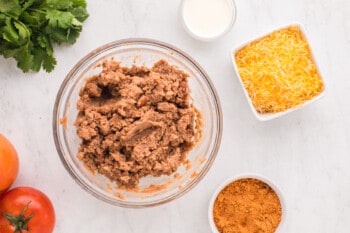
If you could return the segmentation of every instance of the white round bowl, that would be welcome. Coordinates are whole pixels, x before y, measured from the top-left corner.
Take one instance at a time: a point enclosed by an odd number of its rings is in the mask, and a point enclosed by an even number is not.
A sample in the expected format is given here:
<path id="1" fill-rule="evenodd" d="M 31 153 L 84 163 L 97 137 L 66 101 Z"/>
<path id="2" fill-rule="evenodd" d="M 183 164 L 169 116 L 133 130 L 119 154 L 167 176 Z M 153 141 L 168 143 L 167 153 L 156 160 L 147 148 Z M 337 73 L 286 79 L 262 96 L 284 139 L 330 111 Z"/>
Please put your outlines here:
<path id="1" fill-rule="evenodd" d="M 180 4 L 179 12 L 180 18 L 180 20 L 184 28 L 187 32 L 189 35 L 198 40 L 206 42 L 214 41 L 215 40 L 222 37 L 230 31 L 236 21 L 237 11 L 236 5 L 234 0 L 226 0 L 230 6 L 231 10 L 231 16 L 230 23 L 226 26 L 224 30 L 217 34 L 207 36 L 196 33 L 195 31 L 191 29 L 190 25 L 186 21 L 184 13 L 184 8 L 185 2 L 190 0 L 182 0 Z"/>
<path id="2" fill-rule="evenodd" d="M 275 192 L 279 198 L 282 210 L 282 213 L 281 220 L 275 232 L 278 233 L 282 233 L 286 217 L 286 205 L 281 191 L 278 186 L 265 177 L 264 176 L 252 173 L 245 173 L 230 178 L 220 185 L 215 192 L 212 197 L 209 204 L 208 214 L 209 222 L 211 229 L 213 233 L 219 233 L 215 224 L 213 216 L 213 209 L 214 203 L 219 193 L 229 184 L 240 179 L 251 178 L 259 180 L 265 183 L 271 187 Z"/>

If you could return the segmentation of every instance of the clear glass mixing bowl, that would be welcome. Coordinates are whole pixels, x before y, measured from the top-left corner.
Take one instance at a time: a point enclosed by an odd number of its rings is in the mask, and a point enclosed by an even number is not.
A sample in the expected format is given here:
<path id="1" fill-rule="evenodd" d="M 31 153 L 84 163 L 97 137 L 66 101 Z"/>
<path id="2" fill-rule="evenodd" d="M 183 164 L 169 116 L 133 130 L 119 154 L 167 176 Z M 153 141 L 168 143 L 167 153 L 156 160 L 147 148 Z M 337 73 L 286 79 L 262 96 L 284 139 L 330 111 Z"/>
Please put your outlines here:
<path id="1" fill-rule="evenodd" d="M 221 139 L 222 131 L 222 114 L 219 99 L 214 87 L 208 76 L 198 63 L 185 53 L 169 44 L 149 39 L 126 39 L 113 42 L 100 47 L 92 51 L 75 65 L 67 75 L 60 88 L 57 95 L 53 113 L 53 132 L 56 147 L 61 160 L 66 169 L 76 182 L 87 191 L 99 199 L 118 206 L 139 208 L 153 206 L 169 202 L 183 195 L 193 188 L 205 175 L 210 168 L 217 154 Z M 142 178 L 139 185 L 139 191 L 132 191 L 118 188 L 116 184 L 112 182 L 104 176 L 97 173 L 93 173 L 76 157 L 81 140 L 77 136 L 74 122 L 78 113 L 76 106 L 80 90 L 87 78 L 99 73 L 102 69 L 96 65 L 105 60 L 113 57 L 124 66 L 138 65 L 150 67 L 160 59 L 166 60 L 169 64 L 174 65 L 190 75 L 189 84 L 194 105 L 202 114 L 203 122 L 203 134 L 201 139 L 187 156 L 191 163 L 191 167 L 183 165 L 178 168 L 176 177 L 170 176 L 153 177 L 149 176 Z"/>

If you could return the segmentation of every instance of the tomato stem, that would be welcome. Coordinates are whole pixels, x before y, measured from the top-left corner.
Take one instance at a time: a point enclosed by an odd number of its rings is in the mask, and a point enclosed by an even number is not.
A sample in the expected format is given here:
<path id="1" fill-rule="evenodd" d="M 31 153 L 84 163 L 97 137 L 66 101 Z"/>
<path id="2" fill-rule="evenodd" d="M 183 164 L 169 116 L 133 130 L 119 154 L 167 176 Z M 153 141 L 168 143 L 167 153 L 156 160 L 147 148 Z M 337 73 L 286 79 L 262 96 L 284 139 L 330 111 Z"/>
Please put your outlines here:
<path id="1" fill-rule="evenodd" d="M 29 205 L 31 202 L 30 200 L 23 209 L 19 215 L 15 215 L 10 213 L 4 212 L 2 214 L 10 223 L 11 225 L 15 227 L 14 233 L 20 232 L 18 233 L 23 233 L 23 230 L 25 230 L 29 233 L 30 233 L 27 223 L 34 217 L 34 213 L 32 213 L 26 218 L 24 215 L 25 213 L 28 209 Z"/>

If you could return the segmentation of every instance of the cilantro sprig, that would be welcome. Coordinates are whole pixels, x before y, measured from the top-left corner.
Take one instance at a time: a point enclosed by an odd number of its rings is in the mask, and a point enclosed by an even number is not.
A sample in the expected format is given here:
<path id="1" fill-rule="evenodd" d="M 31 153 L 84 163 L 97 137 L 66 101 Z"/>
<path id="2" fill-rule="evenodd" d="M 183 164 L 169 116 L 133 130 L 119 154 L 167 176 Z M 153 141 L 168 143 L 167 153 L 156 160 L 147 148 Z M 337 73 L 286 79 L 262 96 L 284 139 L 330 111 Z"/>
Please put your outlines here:
<path id="1" fill-rule="evenodd" d="M 28 72 L 29 70 L 38 71 L 42 68 L 47 72 L 51 72 L 54 68 L 57 62 L 55 58 L 52 45 L 55 43 L 59 44 L 64 43 L 74 44 L 82 30 L 82 24 L 86 19 L 89 16 L 86 9 L 86 0 L 0 0 L 0 54 L 7 58 L 13 57 L 17 62 L 17 66 L 24 72 Z"/>

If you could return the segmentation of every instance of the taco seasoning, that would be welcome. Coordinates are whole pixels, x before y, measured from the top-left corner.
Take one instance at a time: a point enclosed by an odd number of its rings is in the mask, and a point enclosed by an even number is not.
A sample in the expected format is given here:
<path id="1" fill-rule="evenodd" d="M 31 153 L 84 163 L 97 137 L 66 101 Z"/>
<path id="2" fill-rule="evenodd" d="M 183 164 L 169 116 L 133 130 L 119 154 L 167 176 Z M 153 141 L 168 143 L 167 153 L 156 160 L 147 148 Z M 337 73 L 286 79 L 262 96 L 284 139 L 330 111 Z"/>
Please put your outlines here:
<path id="1" fill-rule="evenodd" d="M 227 185 L 218 195 L 214 203 L 213 210 L 213 216 L 216 227 L 220 233 L 274 233 L 280 223 L 282 215 L 282 210 L 279 198 L 273 189 L 267 184 L 257 179 L 251 178 L 244 178 L 235 181 Z"/>

